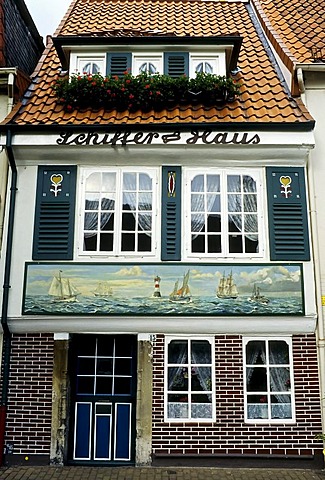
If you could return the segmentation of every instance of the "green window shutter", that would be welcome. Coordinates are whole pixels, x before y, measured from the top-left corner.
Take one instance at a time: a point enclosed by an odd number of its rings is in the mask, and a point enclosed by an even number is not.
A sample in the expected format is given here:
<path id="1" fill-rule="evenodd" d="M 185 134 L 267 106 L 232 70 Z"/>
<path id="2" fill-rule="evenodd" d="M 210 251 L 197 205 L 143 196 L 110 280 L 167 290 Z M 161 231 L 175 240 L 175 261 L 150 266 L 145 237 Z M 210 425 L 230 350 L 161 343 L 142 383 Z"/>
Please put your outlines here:
<path id="1" fill-rule="evenodd" d="M 107 75 L 113 75 L 122 76 L 127 71 L 131 73 L 132 61 L 132 53 L 125 53 L 107 53 Z"/>
<path id="2" fill-rule="evenodd" d="M 77 166 L 41 166 L 38 170 L 34 232 L 33 251 L 33 260 L 69 260 L 73 259 L 73 246 L 74 232 L 75 210 L 76 178 Z"/>
<path id="3" fill-rule="evenodd" d="M 269 230 L 270 248 L 270 259 L 288 261 L 293 260 L 302 261 L 306 261 L 310 260 L 310 254 L 306 197 L 306 192 L 304 174 L 304 168 L 300 167 L 296 168 L 290 167 L 267 167 L 266 172 L 268 196 Z"/>
<path id="4" fill-rule="evenodd" d="M 189 54 L 185 52 L 166 52 L 164 55 L 164 74 L 168 75 L 174 78 L 176 78 L 182 75 L 189 75 Z"/>
<path id="5" fill-rule="evenodd" d="M 162 224 L 161 261 L 177 261 L 181 260 L 181 167 L 162 167 Z"/>

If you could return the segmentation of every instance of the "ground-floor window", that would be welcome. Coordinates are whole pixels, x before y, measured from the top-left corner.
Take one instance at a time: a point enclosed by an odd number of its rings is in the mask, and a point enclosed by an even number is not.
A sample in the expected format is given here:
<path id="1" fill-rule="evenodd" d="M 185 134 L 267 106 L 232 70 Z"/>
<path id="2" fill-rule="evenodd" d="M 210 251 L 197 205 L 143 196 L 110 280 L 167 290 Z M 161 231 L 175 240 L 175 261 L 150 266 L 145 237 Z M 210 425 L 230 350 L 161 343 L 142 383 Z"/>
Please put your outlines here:
<path id="1" fill-rule="evenodd" d="M 213 420 L 215 415 L 214 374 L 214 350 L 213 346 L 214 342 L 212 338 L 184 338 L 166 337 L 165 387 L 166 391 L 165 412 L 165 417 L 167 421 L 183 419 L 181 420 L 209 421 Z"/>
<path id="2" fill-rule="evenodd" d="M 245 382 L 245 413 L 246 421 L 281 423 L 294 421 L 293 375 L 291 339 L 289 337 L 281 338 L 244 338 L 244 366 L 245 370 L 244 374 Z"/>

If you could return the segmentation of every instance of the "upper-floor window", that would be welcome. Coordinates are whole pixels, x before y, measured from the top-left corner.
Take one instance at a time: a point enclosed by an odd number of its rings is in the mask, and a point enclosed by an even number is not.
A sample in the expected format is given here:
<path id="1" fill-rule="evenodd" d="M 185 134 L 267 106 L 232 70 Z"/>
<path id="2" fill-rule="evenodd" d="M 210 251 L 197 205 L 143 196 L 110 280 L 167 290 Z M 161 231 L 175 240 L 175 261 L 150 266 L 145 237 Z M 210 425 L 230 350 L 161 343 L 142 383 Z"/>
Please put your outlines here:
<path id="1" fill-rule="evenodd" d="M 188 170 L 185 187 L 185 204 L 188 208 L 185 226 L 187 242 L 186 252 L 188 256 L 256 256 L 261 255 L 260 208 L 260 179 L 256 172 L 252 175 L 238 171 L 226 171 L 210 169 L 207 171 Z"/>
<path id="2" fill-rule="evenodd" d="M 165 416 L 168 421 L 174 420 L 179 421 L 210 421 L 214 419 L 215 413 L 214 361 L 213 346 L 213 338 L 172 338 L 166 337 L 165 388 Z"/>
<path id="3" fill-rule="evenodd" d="M 258 338 L 244 339 L 245 387 L 245 414 L 246 420 L 255 423 L 268 422 L 281 423 L 294 421 L 293 377 L 292 355 L 291 348 L 291 338 Z"/>
<path id="4" fill-rule="evenodd" d="M 83 214 L 82 229 L 83 243 L 82 252 L 90 254 L 124 254 L 153 255 L 156 247 L 155 237 L 157 228 L 156 221 L 157 186 L 157 171 L 153 169 L 134 170 L 119 168 L 115 169 L 106 169 L 99 171 L 86 171 L 84 177 Z"/>
<path id="5" fill-rule="evenodd" d="M 166 74 L 172 77 L 178 77 L 182 75 L 193 77 L 198 73 L 206 73 L 220 75 L 225 75 L 225 55 L 221 51 L 213 55 L 209 54 L 197 54 L 186 51 L 168 51 L 153 53 L 145 53 L 117 51 L 105 53 L 71 53 L 71 73 L 82 73 L 93 74 L 99 73 L 103 75 L 123 75 L 126 70 L 135 75 L 142 73 L 147 73 L 153 75 L 157 73 Z"/>
<path id="6" fill-rule="evenodd" d="M 219 68 L 218 69 L 219 63 L 219 58 L 216 56 L 199 56 L 191 55 L 190 60 L 190 75 L 194 78 L 196 73 L 217 74 L 221 74 Z"/>
<path id="7" fill-rule="evenodd" d="M 142 73 L 146 73 L 150 75 L 153 75 L 157 73 L 162 73 L 162 55 L 156 56 L 144 56 L 134 55 L 133 60 L 133 72 L 135 76 Z"/>
<path id="8" fill-rule="evenodd" d="M 99 73 L 103 75 L 105 74 L 105 60 L 104 56 L 86 56 L 88 57 L 81 56 L 77 56 L 76 63 L 76 72 L 82 74 L 97 74 Z"/>

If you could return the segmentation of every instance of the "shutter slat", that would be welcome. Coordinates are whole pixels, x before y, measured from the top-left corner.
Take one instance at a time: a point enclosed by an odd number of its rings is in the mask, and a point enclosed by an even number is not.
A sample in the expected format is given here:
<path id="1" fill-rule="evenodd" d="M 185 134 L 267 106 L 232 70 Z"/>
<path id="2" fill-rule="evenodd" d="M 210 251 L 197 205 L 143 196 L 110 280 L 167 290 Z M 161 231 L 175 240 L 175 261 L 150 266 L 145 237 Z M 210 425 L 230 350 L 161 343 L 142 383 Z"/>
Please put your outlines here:
<path id="1" fill-rule="evenodd" d="M 131 67 L 132 57 L 131 53 L 126 53 L 107 53 L 107 74 L 121 76 L 127 71 L 131 72 Z"/>
<path id="2" fill-rule="evenodd" d="M 74 215 L 76 180 L 76 167 L 48 166 L 46 167 L 39 167 L 38 174 L 36 206 L 35 217 L 33 252 L 33 259 L 42 260 L 73 260 Z M 51 180 L 53 174 L 55 179 L 61 174 L 62 180 L 57 195 L 52 194 L 53 184 Z"/>
<path id="3" fill-rule="evenodd" d="M 306 199 L 306 194 L 303 168 L 283 167 L 268 167 L 266 171 L 267 175 L 268 199 L 269 223 L 270 255 L 270 260 L 296 260 L 305 261 L 310 260 L 310 256 Z M 290 178 L 290 192 L 285 195 L 285 187 Z"/>
<path id="4" fill-rule="evenodd" d="M 189 75 L 189 56 L 187 52 L 166 52 L 164 55 L 164 73 L 174 78 L 184 75 Z"/>

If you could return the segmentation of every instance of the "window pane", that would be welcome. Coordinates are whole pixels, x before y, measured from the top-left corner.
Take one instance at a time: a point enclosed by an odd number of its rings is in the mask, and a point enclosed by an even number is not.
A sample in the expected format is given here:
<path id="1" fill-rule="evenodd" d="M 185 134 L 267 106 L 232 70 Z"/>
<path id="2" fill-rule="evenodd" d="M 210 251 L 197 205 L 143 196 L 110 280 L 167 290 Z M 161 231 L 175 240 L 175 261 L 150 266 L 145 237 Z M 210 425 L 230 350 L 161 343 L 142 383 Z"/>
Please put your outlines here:
<path id="1" fill-rule="evenodd" d="M 242 216 L 240 215 L 229 215 L 228 218 L 228 231 L 231 232 L 236 232 L 240 233 L 242 230 Z"/>
<path id="2" fill-rule="evenodd" d="M 211 368 L 209 367 L 192 367 L 191 370 L 191 390 L 194 391 L 211 391 L 212 382 L 211 381 Z"/>
<path id="3" fill-rule="evenodd" d="M 290 372 L 288 367 L 281 367 L 277 368 L 274 367 L 270 368 L 270 388 L 272 392 L 279 392 L 290 391 L 291 387 L 290 376 Z"/>
<path id="4" fill-rule="evenodd" d="M 103 172 L 102 175 L 102 179 L 101 188 L 103 192 L 115 192 L 116 190 L 116 173 L 114 172 Z"/>
<path id="5" fill-rule="evenodd" d="M 112 394 L 112 384 L 113 380 L 112 377 L 96 377 L 96 394 L 99 395 L 99 394 L 106 395 Z"/>
<path id="6" fill-rule="evenodd" d="M 130 375 L 131 373 L 132 359 L 130 358 L 117 358 L 115 361 L 115 375 Z"/>
<path id="7" fill-rule="evenodd" d="M 139 175 L 139 190 L 141 191 L 152 190 L 152 179 L 149 175 L 141 173 Z"/>
<path id="8" fill-rule="evenodd" d="M 124 251 L 135 251 L 135 234 L 130 234 L 122 233 L 121 240 L 122 238 L 121 246 L 121 250 Z"/>
<path id="9" fill-rule="evenodd" d="M 105 252 L 103 251 L 109 252 L 113 251 L 113 235 L 112 233 L 110 234 L 101 234 L 100 237 L 100 245 L 99 250 Z"/>
<path id="10" fill-rule="evenodd" d="M 85 210 L 98 210 L 99 206 L 99 194 L 97 193 L 91 193 L 87 192 L 86 194 L 85 205 Z"/>
<path id="11" fill-rule="evenodd" d="M 168 370 L 168 389 L 171 391 L 187 391 L 188 389 L 188 368 L 186 367 L 169 367 Z"/>
<path id="12" fill-rule="evenodd" d="M 192 212 L 204 212 L 205 208 L 205 201 L 204 195 L 200 194 L 192 194 L 191 197 L 191 208 Z"/>
<path id="13" fill-rule="evenodd" d="M 143 233 L 139 233 L 138 236 L 138 251 L 141 252 L 150 252 L 152 248 L 152 243 L 150 234 Z"/>
<path id="14" fill-rule="evenodd" d="M 127 377 L 115 377 L 114 386 L 114 394 L 117 395 L 130 395 L 131 393 L 131 378 Z"/>
<path id="15" fill-rule="evenodd" d="M 188 399 L 187 395 L 179 396 L 181 395 L 169 395 L 168 398 L 167 412 L 168 418 L 188 418 L 189 412 L 188 403 Z"/>
<path id="16" fill-rule="evenodd" d="M 88 394 L 93 395 L 94 393 L 94 377 L 90 376 L 91 377 L 78 377 L 77 382 L 77 394 Z"/>
<path id="17" fill-rule="evenodd" d="M 123 190 L 130 191 L 135 191 L 137 188 L 137 184 L 136 180 L 137 178 L 137 174 L 135 173 L 123 173 Z"/>
<path id="18" fill-rule="evenodd" d="M 244 211 L 247 212 L 257 212 L 257 199 L 256 195 L 244 195 L 243 199 L 244 201 Z"/>
<path id="19" fill-rule="evenodd" d="M 136 227 L 135 219 L 134 215 L 131 213 L 123 213 L 122 216 L 122 230 L 133 231 L 135 231 L 135 225 Z"/>
<path id="20" fill-rule="evenodd" d="M 248 367 L 247 370 L 246 381 L 247 379 L 247 391 L 252 392 L 263 392 L 267 391 L 267 369 L 263 367 Z"/>
<path id="21" fill-rule="evenodd" d="M 246 192 L 256 192 L 257 190 L 256 186 L 256 182 L 252 177 L 243 175 L 243 191 Z"/>
<path id="22" fill-rule="evenodd" d="M 221 211 L 220 196 L 221 195 L 207 195 L 207 208 L 208 212 L 219 212 Z"/>
<path id="23" fill-rule="evenodd" d="M 292 418 L 292 412 L 291 397 L 288 395 L 272 395 L 271 398 L 271 418 L 274 419 L 288 419 Z"/>
<path id="24" fill-rule="evenodd" d="M 191 231 L 194 232 L 204 232 L 205 230 L 205 215 L 203 214 L 192 214 L 191 217 Z"/>
<path id="25" fill-rule="evenodd" d="M 266 363 L 266 351 L 265 342 L 263 341 L 249 341 L 246 346 L 246 363 L 249 365 L 262 365 Z"/>
<path id="26" fill-rule="evenodd" d="M 249 236 L 245 236 L 245 252 L 248 253 L 257 253 L 259 252 L 258 243 L 258 237 L 255 235 L 251 235 L 248 237 Z"/>
<path id="27" fill-rule="evenodd" d="M 112 375 L 113 373 L 113 360 L 112 358 L 106 359 L 99 358 L 98 360 L 97 358 L 97 374 L 100 375 Z"/>
<path id="28" fill-rule="evenodd" d="M 92 213 L 86 212 L 85 215 L 84 220 L 85 230 L 97 230 L 98 228 L 98 214 L 96 213 Z"/>
<path id="29" fill-rule="evenodd" d="M 85 188 L 87 192 L 97 192 L 100 190 L 101 180 L 101 174 L 100 172 L 96 172 L 91 174 L 86 178 L 85 184 Z"/>
<path id="30" fill-rule="evenodd" d="M 230 194 L 229 196 L 228 194 L 228 211 L 231 212 L 241 212 L 242 210 L 242 199 L 241 195 Z"/>
<path id="31" fill-rule="evenodd" d="M 243 253 L 243 247 L 242 236 L 238 235 L 229 235 L 228 237 L 229 249 L 229 253 Z"/>
<path id="32" fill-rule="evenodd" d="M 149 193 L 139 193 L 138 196 L 138 209 L 141 210 L 152 210 L 152 195 Z"/>
<path id="33" fill-rule="evenodd" d="M 208 238 L 208 253 L 221 253 L 221 236 L 219 235 L 209 235 Z"/>
<path id="34" fill-rule="evenodd" d="M 168 363 L 173 364 L 187 364 L 188 362 L 188 342 L 184 340 L 185 341 L 179 340 L 172 340 L 168 345 Z"/>
<path id="35" fill-rule="evenodd" d="M 270 341 L 269 344 L 270 363 L 273 364 L 289 364 L 289 345 L 284 341 Z"/>
<path id="36" fill-rule="evenodd" d="M 241 190 L 241 176 L 239 175 L 227 175 L 227 191 L 230 192 L 240 192 Z"/>
<path id="37" fill-rule="evenodd" d="M 220 192 L 220 175 L 207 175 L 207 189 L 206 187 L 207 192 Z"/>
<path id="38" fill-rule="evenodd" d="M 95 362 L 94 358 L 79 358 L 78 361 L 78 375 L 93 375 L 95 372 Z"/>
<path id="39" fill-rule="evenodd" d="M 204 190 L 204 176 L 202 175 L 198 175 L 194 177 L 191 182 L 191 191 L 194 192 L 203 192 Z"/>
<path id="40" fill-rule="evenodd" d="M 136 193 L 132 193 L 128 192 L 129 193 L 123 193 L 123 210 L 136 210 Z"/>
<path id="41" fill-rule="evenodd" d="M 220 215 L 213 215 L 209 214 L 207 218 L 207 231 L 210 232 L 221 232 L 221 219 Z"/>
<path id="42" fill-rule="evenodd" d="M 198 235 L 194 236 L 193 234 L 192 239 L 192 252 L 197 253 L 205 253 L 205 237 L 202 235 Z"/>
<path id="43" fill-rule="evenodd" d="M 194 364 L 211 364 L 211 345 L 208 341 L 204 340 L 195 340 L 191 341 L 191 363 Z"/>

